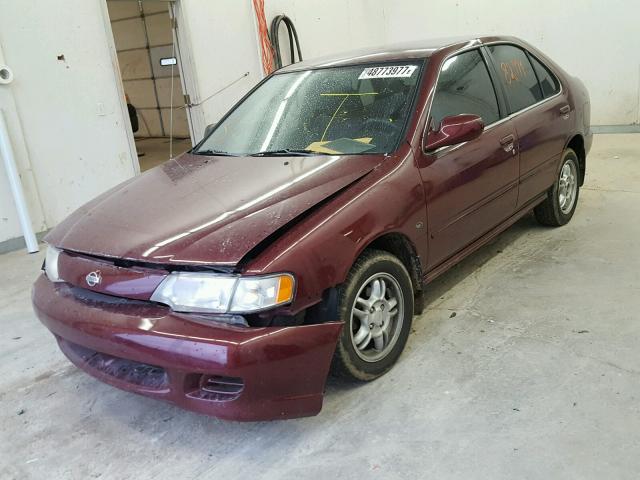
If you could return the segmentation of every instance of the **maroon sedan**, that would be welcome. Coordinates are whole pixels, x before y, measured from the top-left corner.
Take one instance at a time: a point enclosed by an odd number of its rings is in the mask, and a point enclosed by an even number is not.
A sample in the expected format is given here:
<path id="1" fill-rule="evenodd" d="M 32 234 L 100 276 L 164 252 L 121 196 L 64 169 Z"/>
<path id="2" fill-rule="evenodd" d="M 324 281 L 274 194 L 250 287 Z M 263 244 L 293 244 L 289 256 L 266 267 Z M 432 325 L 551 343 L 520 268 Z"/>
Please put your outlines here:
<path id="1" fill-rule="evenodd" d="M 568 223 L 575 211 L 592 138 L 589 125 L 589 97 L 583 85 L 535 48 L 515 38 L 491 37 L 434 41 L 289 65 L 266 78 L 233 108 L 193 150 L 110 190 L 76 211 L 49 234 L 45 273 L 34 283 L 34 309 L 72 362 L 108 384 L 219 417 L 245 421 L 315 415 L 320 409 L 328 371 L 356 380 L 372 380 L 388 371 L 398 359 L 406 343 L 414 313 L 422 309 L 422 294 L 429 282 L 532 210 L 541 224 L 558 226 Z"/>

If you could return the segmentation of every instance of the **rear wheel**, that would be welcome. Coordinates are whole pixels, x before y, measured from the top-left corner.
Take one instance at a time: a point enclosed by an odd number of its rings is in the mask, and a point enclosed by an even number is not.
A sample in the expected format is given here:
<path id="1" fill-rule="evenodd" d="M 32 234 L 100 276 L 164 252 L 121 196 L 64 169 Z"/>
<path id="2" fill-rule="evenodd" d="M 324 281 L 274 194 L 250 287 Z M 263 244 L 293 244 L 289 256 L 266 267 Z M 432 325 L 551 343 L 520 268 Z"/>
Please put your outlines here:
<path id="1" fill-rule="evenodd" d="M 564 151 L 559 175 L 554 184 L 547 192 L 547 198 L 534 209 L 535 216 L 539 223 L 550 226 L 560 226 L 564 225 L 570 221 L 576 209 L 579 193 L 579 181 L 580 175 L 578 158 L 574 150 L 569 148 Z"/>
<path id="2" fill-rule="evenodd" d="M 397 360 L 404 348 L 410 330 L 413 313 L 413 290 L 410 277 L 404 265 L 395 257 L 383 251 L 372 250 L 364 253 L 353 266 L 340 293 L 339 306 L 340 317 L 344 323 L 334 357 L 333 372 L 346 378 L 358 380 L 372 380 L 387 372 Z"/>

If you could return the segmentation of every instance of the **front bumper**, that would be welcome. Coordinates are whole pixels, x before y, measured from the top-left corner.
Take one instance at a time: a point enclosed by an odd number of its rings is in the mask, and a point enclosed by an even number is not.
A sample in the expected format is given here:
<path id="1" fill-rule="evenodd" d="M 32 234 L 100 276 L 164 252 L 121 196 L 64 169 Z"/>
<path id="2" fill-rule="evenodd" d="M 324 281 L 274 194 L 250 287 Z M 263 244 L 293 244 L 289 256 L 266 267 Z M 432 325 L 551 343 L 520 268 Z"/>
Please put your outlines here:
<path id="1" fill-rule="evenodd" d="M 230 326 L 218 323 L 207 324 L 194 321 L 165 307 L 142 301 L 128 300 L 95 293 L 62 283 L 52 283 L 42 274 L 34 284 L 32 299 L 35 311 L 40 320 L 55 336 L 61 349 L 72 362 L 100 380 L 125 390 L 171 402 L 186 409 L 226 419 L 251 421 L 316 415 L 322 407 L 323 391 L 342 322 L 331 322 L 308 326 L 251 328 Z"/>

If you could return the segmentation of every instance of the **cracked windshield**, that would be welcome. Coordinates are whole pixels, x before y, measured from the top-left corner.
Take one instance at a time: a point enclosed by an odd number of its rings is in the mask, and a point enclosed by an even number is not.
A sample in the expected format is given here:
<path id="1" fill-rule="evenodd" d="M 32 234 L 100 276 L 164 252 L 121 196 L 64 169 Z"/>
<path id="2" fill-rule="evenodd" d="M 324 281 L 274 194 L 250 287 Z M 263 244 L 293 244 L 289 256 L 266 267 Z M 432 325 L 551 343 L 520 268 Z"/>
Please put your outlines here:
<path id="1" fill-rule="evenodd" d="M 227 117 L 193 153 L 207 155 L 252 155 L 259 156 L 282 155 L 353 154 L 389 153 L 397 148 L 411 106 L 422 65 L 418 62 L 325 68 L 274 75 L 259 87 Z"/>

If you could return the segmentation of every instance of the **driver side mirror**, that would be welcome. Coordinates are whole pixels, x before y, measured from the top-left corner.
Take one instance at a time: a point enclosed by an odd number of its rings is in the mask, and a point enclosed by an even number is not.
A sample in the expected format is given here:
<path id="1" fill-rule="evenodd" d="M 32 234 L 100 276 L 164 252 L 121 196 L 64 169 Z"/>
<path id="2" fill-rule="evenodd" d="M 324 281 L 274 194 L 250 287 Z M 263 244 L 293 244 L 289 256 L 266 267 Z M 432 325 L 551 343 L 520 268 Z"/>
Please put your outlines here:
<path id="1" fill-rule="evenodd" d="M 438 130 L 430 130 L 426 137 L 425 151 L 430 152 L 442 147 L 454 145 L 469 141 L 479 137 L 484 129 L 484 122 L 480 116 L 469 114 L 459 114 L 461 115 L 446 116 L 441 122 Z"/>

